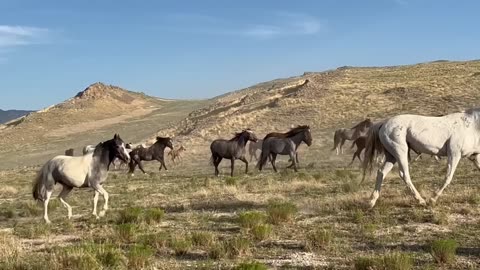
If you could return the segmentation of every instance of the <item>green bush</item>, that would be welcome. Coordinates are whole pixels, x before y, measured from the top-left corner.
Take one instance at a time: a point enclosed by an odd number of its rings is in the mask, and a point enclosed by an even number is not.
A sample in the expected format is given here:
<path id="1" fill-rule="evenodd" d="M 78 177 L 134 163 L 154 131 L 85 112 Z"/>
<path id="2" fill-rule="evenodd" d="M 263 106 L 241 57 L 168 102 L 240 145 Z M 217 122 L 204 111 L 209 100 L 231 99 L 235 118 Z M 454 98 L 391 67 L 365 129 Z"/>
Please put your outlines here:
<path id="1" fill-rule="evenodd" d="M 266 220 L 266 216 L 264 213 L 256 211 L 246 211 L 239 214 L 238 221 L 239 223 L 242 227 L 250 229 L 258 225 L 263 224 Z"/>
<path id="2" fill-rule="evenodd" d="M 274 224 L 278 224 L 282 222 L 291 221 L 298 210 L 295 204 L 294 204 L 290 202 L 274 201 L 270 201 L 267 210 L 267 212 L 270 222 Z"/>
<path id="3" fill-rule="evenodd" d="M 437 263 L 442 264 L 450 264 L 454 262 L 455 260 L 456 251 L 458 247 L 458 243 L 454 240 L 452 239 L 448 239 L 446 240 L 438 240 L 434 241 L 431 245 L 431 254 Z"/>

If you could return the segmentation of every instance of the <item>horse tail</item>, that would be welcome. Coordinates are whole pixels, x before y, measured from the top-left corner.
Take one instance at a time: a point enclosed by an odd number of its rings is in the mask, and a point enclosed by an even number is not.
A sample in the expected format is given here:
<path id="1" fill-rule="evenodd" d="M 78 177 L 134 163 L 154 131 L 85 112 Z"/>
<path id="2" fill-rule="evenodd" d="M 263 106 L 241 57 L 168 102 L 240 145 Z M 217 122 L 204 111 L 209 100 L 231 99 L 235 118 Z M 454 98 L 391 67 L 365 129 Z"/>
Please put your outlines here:
<path id="1" fill-rule="evenodd" d="M 365 179 L 368 170 L 370 175 L 373 169 L 374 157 L 383 154 L 385 150 L 380 140 L 379 135 L 379 129 L 383 126 L 383 122 L 380 122 L 373 125 L 370 129 L 367 136 L 366 141 L 366 145 L 364 154 L 363 167 L 363 176 L 361 182 L 362 184 Z"/>
<path id="2" fill-rule="evenodd" d="M 47 190 L 46 186 L 48 179 L 48 167 L 49 162 L 47 162 L 37 174 L 33 182 L 32 192 L 33 198 L 34 200 L 39 201 L 45 201 L 46 197 Z"/>
<path id="3" fill-rule="evenodd" d="M 209 165 L 212 166 L 214 165 L 214 157 L 212 153 L 210 160 L 209 161 Z"/>
<path id="4" fill-rule="evenodd" d="M 266 163 L 270 156 L 270 152 L 267 148 L 267 146 L 266 144 L 262 144 L 262 149 L 259 161 L 257 163 L 256 167 L 259 169 L 263 167 Z"/>
<path id="5" fill-rule="evenodd" d="M 334 145 L 332 149 L 331 150 L 331 151 L 336 150 L 339 144 L 340 144 L 341 138 L 341 129 L 339 129 L 335 131 L 334 136 Z"/>

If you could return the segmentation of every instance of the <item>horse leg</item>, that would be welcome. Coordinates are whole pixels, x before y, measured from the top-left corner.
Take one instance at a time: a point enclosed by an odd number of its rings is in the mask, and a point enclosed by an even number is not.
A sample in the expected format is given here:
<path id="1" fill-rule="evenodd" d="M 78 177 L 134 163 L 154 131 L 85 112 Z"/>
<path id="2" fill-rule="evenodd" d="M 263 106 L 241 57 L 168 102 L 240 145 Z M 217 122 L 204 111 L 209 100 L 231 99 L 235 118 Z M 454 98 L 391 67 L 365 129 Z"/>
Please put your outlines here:
<path id="1" fill-rule="evenodd" d="M 295 172 L 298 172 L 296 161 L 295 152 L 291 152 L 290 155 L 291 161 L 292 159 L 292 163 L 289 167 L 293 166 Z"/>
<path id="2" fill-rule="evenodd" d="M 68 219 L 71 219 L 72 215 L 72 209 L 70 205 L 65 201 L 65 199 L 70 192 L 71 192 L 73 188 L 65 185 L 64 184 L 61 192 L 58 196 L 62 204 L 66 209 L 67 207 L 68 216 L 67 214 Z"/>
<path id="3" fill-rule="evenodd" d="M 53 188 L 52 190 L 47 190 L 46 193 L 46 197 L 44 201 L 44 219 L 47 224 L 50 224 L 51 222 L 48 217 L 48 206 L 50 198 L 53 192 Z"/>
<path id="4" fill-rule="evenodd" d="M 407 186 L 410 191 L 414 196 L 421 206 L 422 205 L 426 205 L 426 202 L 412 183 L 409 171 L 408 162 L 408 147 L 407 145 L 407 149 L 399 149 L 397 148 L 395 152 L 396 152 L 397 160 L 399 164 L 399 172 L 400 176 L 403 180 Z"/>
<path id="5" fill-rule="evenodd" d="M 146 174 L 145 169 L 144 171 L 143 165 L 140 159 L 139 161 L 138 159 L 137 163 L 140 169 L 143 173 L 144 174 Z"/>
<path id="6" fill-rule="evenodd" d="M 234 165 L 235 159 L 236 158 L 232 157 L 231 162 L 231 177 L 233 177 L 234 173 Z"/>
<path id="7" fill-rule="evenodd" d="M 271 156 L 271 163 L 273 168 L 275 172 L 279 172 L 278 171 L 275 165 L 275 162 L 277 155 L 276 153 L 272 153 Z"/>
<path id="8" fill-rule="evenodd" d="M 377 177 L 376 181 L 375 188 L 370 198 L 370 207 L 372 208 L 375 206 L 376 202 L 380 195 L 382 184 L 386 176 L 392 169 L 396 161 L 396 160 L 392 155 L 387 152 L 385 154 L 385 160 L 382 166 L 377 172 Z"/>
<path id="9" fill-rule="evenodd" d="M 248 173 L 248 166 L 249 164 L 246 158 L 244 157 L 240 158 L 239 159 L 244 162 L 246 167 L 245 172 L 247 175 Z"/>
<path id="10" fill-rule="evenodd" d="M 108 209 L 109 207 L 108 208 L 109 195 L 101 185 L 97 184 L 94 186 L 93 187 L 95 191 L 94 202 L 93 215 L 97 217 L 103 217 Z M 103 208 L 100 212 L 98 216 L 97 215 L 97 206 L 99 194 L 101 194 L 102 195 L 104 199 L 104 203 Z"/>
<path id="11" fill-rule="evenodd" d="M 219 172 L 218 167 L 222 160 L 222 158 L 220 157 L 215 157 L 214 163 L 215 169 L 215 176 L 218 176 L 219 174 Z"/>
<path id="12" fill-rule="evenodd" d="M 136 159 L 132 158 L 131 159 L 129 164 L 129 168 L 130 168 L 128 173 L 132 175 L 130 176 L 134 176 L 134 172 L 137 165 L 137 163 Z"/>
<path id="13" fill-rule="evenodd" d="M 343 154 L 344 153 L 343 146 L 346 140 L 347 139 L 342 138 L 339 146 L 341 154 Z"/>
<path id="14" fill-rule="evenodd" d="M 168 170 L 165 164 L 164 158 L 162 157 L 160 161 L 162 166 L 163 166 L 166 171 L 168 171 Z"/>
<path id="15" fill-rule="evenodd" d="M 434 197 L 429 200 L 433 204 L 436 202 L 444 190 L 450 183 L 452 179 L 457 166 L 459 162 L 461 157 L 461 153 L 453 152 L 451 151 L 448 156 L 447 164 L 447 172 L 443 186 L 439 189 L 436 192 Z M 474 160 L 477 167 L 478 158 Z"/>

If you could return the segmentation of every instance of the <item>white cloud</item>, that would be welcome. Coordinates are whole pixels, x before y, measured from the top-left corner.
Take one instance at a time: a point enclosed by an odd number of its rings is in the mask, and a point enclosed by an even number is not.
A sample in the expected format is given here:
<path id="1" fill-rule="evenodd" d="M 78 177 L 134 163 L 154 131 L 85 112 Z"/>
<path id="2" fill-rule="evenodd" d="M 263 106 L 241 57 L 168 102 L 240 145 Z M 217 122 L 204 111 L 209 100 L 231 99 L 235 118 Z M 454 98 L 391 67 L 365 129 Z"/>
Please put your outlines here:
<path id="1" fill-rule="evenodd" d="M 0 48 L 12 47 L 19 46 L 27 45 L 37 43 L 44 41 L 49 33 L 49 29 L 35 27 L 19 26 L 4 25 L 0 25 Z"/>
<path id="2" fill-rule="evenodd" d="M 405 0 L 393 0 L 397 5 L 404 6 L 408 5 L 408 2 Z"/>
<path id="3" fill-rule="evenodd" d="M 309 15 L 284 12 L 278 12 L 271 14 L 266 14 L 265 17 L 269 18 L 269 22 L 255 23 L 248 24 L 236 22 L 228 19 L 215 17 L 207 15 L 195 14 L 170 14 L 165 17 L 170 24 L 175 25 L 173 29 L 179 32 L 187 32 L 201 34 L 239 36 L 260 39 L 270 39 L 279 37 L 305 35 L 313 35 L 318 33 L 326 27 L 318 19 Z"/>
<path id="4" fill-rule="evenodd" d="M 319 20 L 311 16 L 302 14 L 285 13 L 281 12 L 272 17 L 272 24 L 268 25 L 255 25 L 249 28 L 244 31 L 245 35 L 260 38 L 271 38 L 281 36 L 306 35 L 313 35 L 318 33 L 323 27 Z"/>

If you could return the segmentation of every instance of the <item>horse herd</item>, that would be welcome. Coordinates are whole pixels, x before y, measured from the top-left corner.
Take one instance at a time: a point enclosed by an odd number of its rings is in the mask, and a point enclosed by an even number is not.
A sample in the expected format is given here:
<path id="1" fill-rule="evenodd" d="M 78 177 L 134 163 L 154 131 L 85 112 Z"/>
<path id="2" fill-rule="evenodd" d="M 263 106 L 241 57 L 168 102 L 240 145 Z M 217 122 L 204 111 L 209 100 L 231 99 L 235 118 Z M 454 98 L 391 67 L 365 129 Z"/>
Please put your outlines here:
<path id="1" fill-rule="evenodd" d="M 420 195 L 411 181 L 408 164 L 410 160 L 410 150 L 420 155 L 424 153 L 436 157 L 446 156 L 448 166 L 444 184 L 429 201 L 435 203 L 444 190 L 450 183 L 460 158 L 465 157 L 474 162 L 475 166 L 480 170 L 480 109 L 471 109 L 442 116 L 427 116 L 408 114 L 399 115 L 376 122 L 366 119 L 351 128 L 342 128 L 335 131 L 334 138 L 334 146 L 332 150 L 336 150 L 337 155 L 343 152 L 343 146 L 346 140 L 353 140 L 352 147 L 357 147 L 350 164 L 357 158 L 363 163 L 363 182 L 368 172 L 372 172 L 375 157 L 380 158 L 375 187 L 370 200 L 370 206 L 373 207 L 380 195 L 383 180 L 398 161 L 400 176 L 414 196 L 421 205 L 426 205 L 426 200 Z M 167 147 L 174 151 L 171 137 L 157 137 L 156 142 L 150 147 L 141 146 L 133 148 L 131 144 L 125 144 L 117 133 L 112 139 L 101 143 L 94 147 L 84 148 L 85 154 L 81 156 L 57 156 L 47 162 L 40 170 L 34 182 L 33 198 L 44 203 L 44 219 L 49 224 L 48 205 L 55 184 L 59 183 L 63 188 L 59 196 L 61 203 L 68 211 L 68 219 L 72 216 L 71 206 L 64 199 L 73 188 L 93 188 L 95 192 L 94 198 L 93 215 L 97 217 L 103 216 L 108 209 L 108 194 L 102 186 L 107 178 L 109 167 L 117 159 L 130 165 L 129 173 L 133 174 L 137 165 L 145 174 L 142 161 L 158 160 L 161 168 L 167 169 L 164 160 L 164 151 Z M 210 144 L 211 162 L 215 168 L 215 176 L 219 175 L 218 167 L 223 159 L 231 160 L 231 176 L 233 176 L 235 160 L 245 162 L 247 174 L 249 162 L 245 156 L 247 143 L 249 142 L 250 163 L 253 157 L 258 160 L 257 168 L 261 171 L 269 159 L 275 172 L 277 171 L 275 163 L 277 155 L 289 155 L 292 168 L 297 172 L 298 162 L 298 148 L 302 142 L 311 147 L 312 139 L 310 127 L 305 125 L 295 127 L 284 133 L 269 133 L 260 141 L 251 129 L 246 129 L 236 133 L 231 140 L 217 139 Z M 97 216 L 97 202 L 100 194 L 104 197 L 103 210 Z M 175 152 L 170 152 L 172 157 L 178 157 L 180 152 L 186 150 L 183 146 Z M 261 148 L 260 158 L 255 152 Z M 364 152 L 363 162 L 360 156 Z"/>

